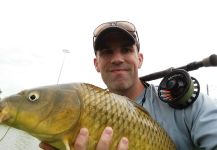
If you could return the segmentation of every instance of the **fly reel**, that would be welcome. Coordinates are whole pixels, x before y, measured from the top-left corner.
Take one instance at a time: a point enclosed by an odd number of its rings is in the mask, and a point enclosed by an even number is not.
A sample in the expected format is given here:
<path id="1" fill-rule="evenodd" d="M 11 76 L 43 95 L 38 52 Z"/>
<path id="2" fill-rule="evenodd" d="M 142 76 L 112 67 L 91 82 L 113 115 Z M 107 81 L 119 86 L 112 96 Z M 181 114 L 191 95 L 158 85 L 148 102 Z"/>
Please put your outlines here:
<path id="1" fill-rule="evenodd" d="M 173 69 L 170 73 L 165 76 L 161 82 L 158 88 L 158 95 L 161 101 L 168 103 L 171 107 L 178 109 L 182 109 L 187 107 L 193 103 L 194 103 L 198 96 L 200 92 L 200 86 L 198 81 L 194 78 L 189 76 L 188 72 L 183 69 Z"/>

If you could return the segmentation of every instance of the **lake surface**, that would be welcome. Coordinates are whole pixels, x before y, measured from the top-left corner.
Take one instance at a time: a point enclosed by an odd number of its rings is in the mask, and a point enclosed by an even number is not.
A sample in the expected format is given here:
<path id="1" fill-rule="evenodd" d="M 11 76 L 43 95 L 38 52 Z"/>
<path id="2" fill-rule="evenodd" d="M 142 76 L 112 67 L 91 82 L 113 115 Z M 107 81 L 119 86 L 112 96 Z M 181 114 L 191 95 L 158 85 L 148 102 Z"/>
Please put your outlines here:
<path id="1" fill-rule="evenodd" d="M 39 144 L 39 140 L 27 134 L 22 131 L 16 129 L 10 128 L 10 129 L 6 135 L 0 142 L 0 150 L 41 150 L 38 145 Z M 4 136 L 8 128 L 8 127 L 1 125 L 0 128 L 0 139 Z"/>

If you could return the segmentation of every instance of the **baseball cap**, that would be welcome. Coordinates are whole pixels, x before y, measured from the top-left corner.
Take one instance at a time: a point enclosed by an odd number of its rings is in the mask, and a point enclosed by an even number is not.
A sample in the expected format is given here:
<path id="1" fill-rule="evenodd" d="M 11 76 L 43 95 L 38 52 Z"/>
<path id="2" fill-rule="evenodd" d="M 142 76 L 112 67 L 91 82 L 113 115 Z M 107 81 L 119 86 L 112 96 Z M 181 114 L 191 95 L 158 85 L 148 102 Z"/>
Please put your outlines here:
<path id="1" fill-rule="evenodd" d="M 118 32 L 122 32 L 132 40 L 136 45 L 139 51 L 140 46 L 138 34 L 134 24 L 130 23 L 132 22 L 124 21 L 113 21 L 109 22 L 103 23 L 96 28 L 93 33 L 93 46 L 95 54 L 96 54 L 96 52 L 99 48 L 100 43 L 102 38 L 108 33 L 117 31 Z"/>

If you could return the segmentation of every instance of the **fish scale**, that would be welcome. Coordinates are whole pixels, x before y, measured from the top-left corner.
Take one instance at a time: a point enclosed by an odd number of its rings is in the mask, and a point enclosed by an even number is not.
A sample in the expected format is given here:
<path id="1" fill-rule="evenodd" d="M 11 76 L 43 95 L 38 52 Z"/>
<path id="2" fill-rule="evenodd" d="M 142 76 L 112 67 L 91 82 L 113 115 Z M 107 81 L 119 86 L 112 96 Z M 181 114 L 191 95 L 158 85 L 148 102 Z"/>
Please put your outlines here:
<path id="1" fill-rule="evenodd" d="M 160 148 L 166 142 L 169 146 L 170 139 L 164 138 L 168 135 L 161 129 L 157 123 L 152 120 L 148 114 L 134 106 L 134 105 L 128 98 L 117 95 L 104 90 L 105 91 L 100 93 L 96 98 L 95 94 L 87 94 L 91 96 L 83 100 L 84 104 L 87 103 L 85 110 L 87 110 L 87 114 L 84 118 L 92 116 L 92 118 L 87 120 L 93 121 L 90 123 L 90 128 L 95 124 L 99 124 L 94 131 L 90 130 L 90 134 L 95 134 L 93 133 L 99 130 L 102 131 L 105 126 L 112 126 L 114 131 L 113 142 L 116 141 L 115 146 L 122 136 L 128 137 L 130 144 L 130 149 L 141 149 L 149 147 L 141 145 L 151 145 L 156 144 L 155 146 L 159 145 Z M 86 91 L 90 92 L 99 93 L 94 89 L 97 87 L 93 86 L 91 90 L 90 85 L 85 84 L 81 87 L 85 88 L 81 91 Z M 90 105 L 96 106 L 95 111 L 93 112 L 88 110 L 88 107 L 93 107 Z M 138 142 L 134 139 L 141 139 Z M 141 118 L 145 116 L 148 119 Z M 170 147 L 166 147 L 165 149 L 170 149 Z M 115 149 L 114 145 L 111 149 Z M 146 131 L 144 127 L 144 126 L 146 126 Z M 147 140 L 150 138 L 152 140 Z M 157 141 L 156 143 L 152 141 Z M 153 149 L 153 146 L 150 147 Z M 87 93 L 83 93 L 84 95 Z M 92 95 L 95 97 L 91 97 Z M 151 135 L 150 137 L 147 135 Z"/>
<path id="2" fill-rule="evenodd" d="M 1 122 L 13 127 L 19 127 L 19 129 L 27 132 L 40 140 L 45 141 L 57 148 L 61 150 L 71 150 L 69 145 L 73 145 L 75 139 L 81 127 L 86 127 L 89 131 L 89 135 L 88 150 L 94 150 L 105 127 L 109 126 L 113 128 L 113 136 L 110 148 L 112 150 L 116 149 L 119 142 L 122 137 L 127 137 L 129 140 L 129 150 L 156 150 L 174 150 L 175 146 L 171 139 L 160 125 L 155 121 L 151 117 L 146 110 L 126 97 L 115 94 L 90 84 L 82 83 L 72 83 L 70 84 L 63 84 L 40 87 L 23 91 L 2 100 L 0 104 L 1 108 L 0 113 Z M 24 115 L 28 115 L 30 119 L 32 114 L 35 114 L 30 123 Z M 33 101 L 31 98 L 37 97 L 37 99 Z M 30 129 L 28 129 L 34 125 L 34 129 Z M 19 106 L 19 110 L 15 109 Z M 14 119 L 17 115 L 18 119 Z M 35 94 L 32 97 L 31 93 Z"/>

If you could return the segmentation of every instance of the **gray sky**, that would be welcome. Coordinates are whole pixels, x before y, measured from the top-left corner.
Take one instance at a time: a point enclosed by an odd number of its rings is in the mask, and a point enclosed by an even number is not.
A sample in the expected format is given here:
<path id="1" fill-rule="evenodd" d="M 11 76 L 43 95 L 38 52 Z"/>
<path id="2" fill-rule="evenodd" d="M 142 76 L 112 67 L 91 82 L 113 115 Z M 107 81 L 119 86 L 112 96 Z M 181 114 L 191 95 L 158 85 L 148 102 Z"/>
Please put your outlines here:
<path id="1" fill-rule="evenodd" d="M 92 33 L 96 26 L 104 22 L 115 20 L 127 20 L 135 24 L 137 28 L 141 45 L 141 51 L 144 55 L 144 61 L 143 66 L 139 73 L 142 76 L 171 67 L 177 67 L 182 66 L 194 61 L 199 61 L 213 54 L 217 54 L 217 2 L 214 0 L 146 0 L 111 0 L 107 1 L 99 0 L 79 0 L 77 1 L 67 0 L 3 0 L 0 3 L 0 88 L 3 92 L 0 96 L 2 97 L 19 91 L 23 89 L 50 84 L 56 84 L 64 56 L 63 49 L 67 49 L 71 52 L 66 55 L 59 83 L 80 82 L 86 82 L 105 87 L 99 75 L 95 70 L 93 63 Z M 203 68 L 189 73 L 200 81 L 202 91 L 206 92 L 206 83 L 211 87 L 210 95 L 217 97 L 217 78 L 217 67 Z"/>

